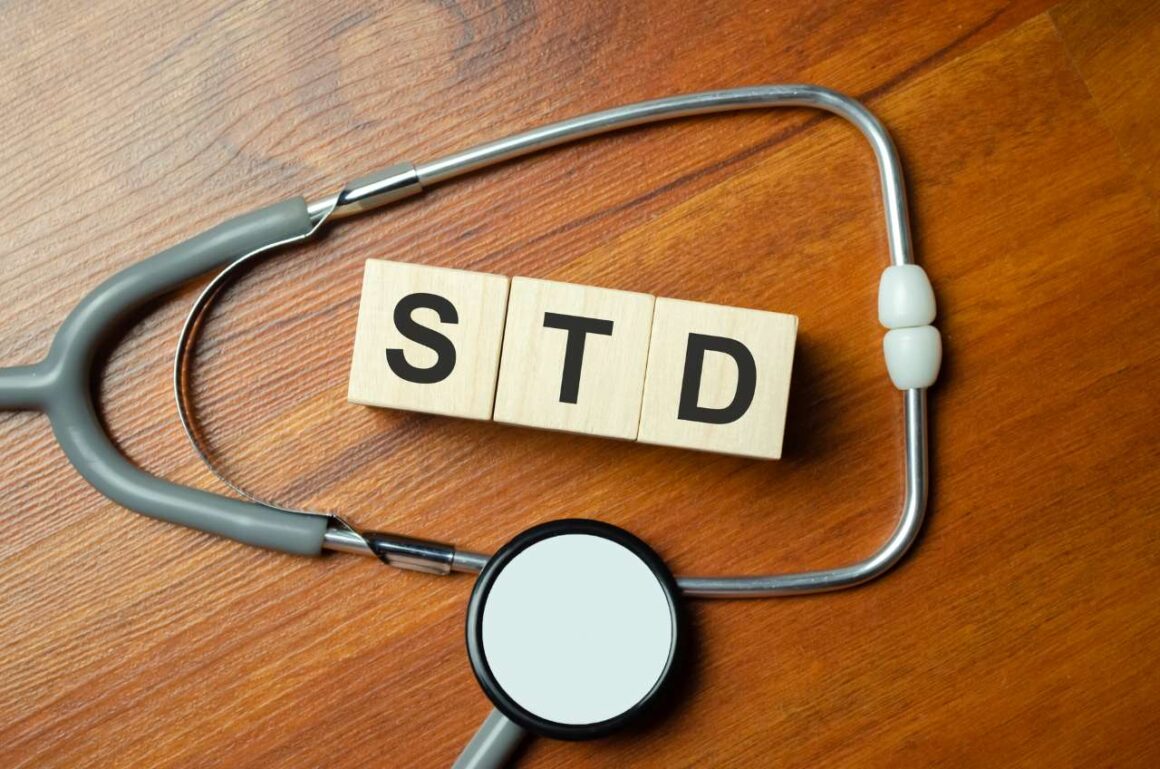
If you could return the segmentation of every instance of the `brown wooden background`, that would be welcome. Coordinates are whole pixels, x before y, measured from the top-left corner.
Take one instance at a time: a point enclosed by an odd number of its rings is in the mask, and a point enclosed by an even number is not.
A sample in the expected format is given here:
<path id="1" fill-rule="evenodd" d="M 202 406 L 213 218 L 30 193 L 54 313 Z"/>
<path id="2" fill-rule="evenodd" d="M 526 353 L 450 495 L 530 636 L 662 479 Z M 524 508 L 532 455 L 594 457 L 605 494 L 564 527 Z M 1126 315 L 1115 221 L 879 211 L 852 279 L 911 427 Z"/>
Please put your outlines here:
<path id="1" fill-rule="evenodd" d="M 67 311 L 104 276 L 237 212 L 296 193 L 320 197 L 351 177 L 402 158 L 416 161 L 574 113 L 677 92 L 777 81 L 816 81 L 862 97 L 896 135 L 909 177 L 918 258 L 935 281 L 947 356 L 932 400 L 933 483 L 929 523 L 915 553 L 885 579 L 857 591 L 804 599 L 696 604 L 697 653 L 679 702 L 652 729 L 594 744 L 533 743 L 520 767 L 1139 766 L 1160 765 L 1160 386 L 1160 238 L 1160 10 L 1155 2 L 997 0 L 696 3 L 452 2 L 310 3 L 11 0 L 0 4 L 0 364 L 38 361 Z M 874 289 L 886 257 L 874 168 L 864 143 L 840 120 L 789 111 L 716 118 L 621 134 L 483 174 L 353 225 L 253 272 L 232 291 L 201 346 L 198 392 L 208 431 L 232 473 L 264 495 L 344 513 L 357 522 L 492 550 L 526 525 L 561 516 L 598 516 L 639 532 L 683 574 L 832 566 L 869 553 L 893 526 L 900 498 L 900 400 L 884 375 Z M 42 416 L 0 416 L 0 765 L 7 767 L 447 767 L 487 709 L 464 658 L 461 626 L 470 580 L 395 573 L 365 558 L 307 559 L 261 552 L 129 514 L 98 496 L 66 464 Z M 371 256 L 559 279 L 801 315 L 785 460 L 767 463 L 350 406 L 343 400 L 363 260 Z M 131 456 L 150 470 L 181 482 L 218 489 L 180 437 L 168 388 L 169 354 L 192 288 L 144 318 L 115 352 L 102 393 L 112 431 Z"/>

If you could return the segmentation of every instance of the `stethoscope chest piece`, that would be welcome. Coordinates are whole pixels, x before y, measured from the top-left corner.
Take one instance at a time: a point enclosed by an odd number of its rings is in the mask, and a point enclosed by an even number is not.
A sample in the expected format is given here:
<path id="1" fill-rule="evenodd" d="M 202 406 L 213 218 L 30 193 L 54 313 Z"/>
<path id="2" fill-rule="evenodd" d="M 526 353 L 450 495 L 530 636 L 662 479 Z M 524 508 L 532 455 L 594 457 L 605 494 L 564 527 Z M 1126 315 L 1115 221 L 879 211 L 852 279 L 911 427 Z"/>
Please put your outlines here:
<path id="1" fill-rule="evenodd" d="M 472 592 L 467 615 L 467 647 L 476 678 L 497 709 L 511 721 L 532 733 L 559 739 L 590 739 L 611 733 L 644 712 L 661 696 L 677 655 L 681 635 L 676 584 L 667 567 L 648 545 L 622 529 L 597 521 L 574 519 L 546 523 L 523 532 L 489 559 Z"/>

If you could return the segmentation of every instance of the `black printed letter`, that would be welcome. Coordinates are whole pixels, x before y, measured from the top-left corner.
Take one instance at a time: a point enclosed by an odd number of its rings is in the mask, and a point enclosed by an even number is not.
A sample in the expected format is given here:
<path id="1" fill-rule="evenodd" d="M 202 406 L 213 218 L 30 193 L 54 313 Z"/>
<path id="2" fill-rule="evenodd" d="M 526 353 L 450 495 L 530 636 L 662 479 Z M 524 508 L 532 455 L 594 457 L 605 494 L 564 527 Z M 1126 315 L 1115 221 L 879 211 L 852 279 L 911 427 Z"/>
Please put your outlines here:
<path id="1" fill-rule="evenodd" d="M 745 414 L 752 402 L 756 387 L 756 368 L 754 359 L 748 348 L 737 340 L 723 337 L 689 333 L 685 364 L 677 419 L 712 424 L 727 424 L 738 420 Z M 734 361 L 738 370 L 737 387 L 732 400 L 727 406 L 719 408 L 701 407 L 698 402 L 705 351 L 713 351 L 729 355 Z"/>
<path id="2" fill-rule="evenodd" d="M 458 314 L 453 304 L 444 297 L 427 293 L 415 293 L 403 297 L 396 306 L 394 313 L 394 325 L 404 337 L 434 350 L 438 356 L 435 364 L 427 368 L 416 367 L 407 362 L 402 349 L 387 348 L 386 355 L 388 365 L 395 374 L 405 380 L 420 384 L 433 384 L 446 379 L 453 371 L 456 361 L 456 350 L 451 341 L 440 333 L 419 324 L 411 316 L 416 309 L 424 308 L 434 310 L 442 323 L 458 324 Z"/>
<path id="3" fill-rule="evenodd" d="M 577 404 L 578 392 L 585 345 L 586 335 L 590 333 L 610 336 L 613 332 L 614 321 L 566 315 L 548 312 L 544 317 L 544 327 L 568 330 L 559 401 L 565 403 Z"/>

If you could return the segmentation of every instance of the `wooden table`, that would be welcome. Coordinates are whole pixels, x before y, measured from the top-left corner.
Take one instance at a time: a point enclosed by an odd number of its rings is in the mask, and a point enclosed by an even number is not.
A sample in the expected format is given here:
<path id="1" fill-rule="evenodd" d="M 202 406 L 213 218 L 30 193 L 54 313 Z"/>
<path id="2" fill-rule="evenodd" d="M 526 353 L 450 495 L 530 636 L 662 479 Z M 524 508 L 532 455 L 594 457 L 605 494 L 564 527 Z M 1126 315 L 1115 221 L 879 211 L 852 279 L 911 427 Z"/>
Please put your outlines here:
<path id="1" fill-rule="evenodd" d="M 38 361 L 67 311 L 103 277 L 237 212 L 296 193 L 318 198 L 351 177 L 399 159 L 421 160 L 578 112 L 671 93 L 775 81 L 816 81 L 861 97 L 895 133 L 909 178 L 917 254 L 936 284 L 947 360 L 932 398 L 930 518 L 915 552 L 883 580 L 855 591 L 798 599 L 694 604 L 695 654 L 677 702 L 652 728 L 594 744 L 531 743 L 519 767 L 1157 766 L 1160 762 L 1160 413 L 1160 237 L 1160 10 L 1155 2 L 979 0 L 935 8 L 924 0 L 780 3 L 536 3 L 271 4 L 212 0 L 159 4 L 14 0 L 0 5 L 0 166 L 3 189 L 0 363 Z M 596 516 L 636 531 L 685 574 L 833 566 L 869 554 L 894 525 L 900 498 L 901 401 L 883 372 L 874 285 L 887 259 L 874 168 L 864 142 L 840 119 L 791 111 L 714 118 L 625 133 L 484 173 L 348 227 L 250 273 L 207 324 L 195 393 L 212 443 L 237 479 L 263 496 L 345 514 L 360 524 L 494 549 L 526 525 L 563 516 Z M 0 765 L 7 767 L 447 767 L 488 708 L 464 658 L 461 622 L 471 580 L 400 573 L 358 557 L 299 558 L 262 552 L 130 514 L 98 496 L 67 464 L 40 415 L 0 417 Z M 801 325 L 784 460 L 763 462 L 352 406 L 344 398 L 362 264 L 370 256 L 542 277 L 799 314 Z M 194 286 L 144 317 L 112 355 L 100 393 L 112 432 L 135 462 L 169 479 L 220 490 L 179 435 L 167 377 L 175 334 Z"/>

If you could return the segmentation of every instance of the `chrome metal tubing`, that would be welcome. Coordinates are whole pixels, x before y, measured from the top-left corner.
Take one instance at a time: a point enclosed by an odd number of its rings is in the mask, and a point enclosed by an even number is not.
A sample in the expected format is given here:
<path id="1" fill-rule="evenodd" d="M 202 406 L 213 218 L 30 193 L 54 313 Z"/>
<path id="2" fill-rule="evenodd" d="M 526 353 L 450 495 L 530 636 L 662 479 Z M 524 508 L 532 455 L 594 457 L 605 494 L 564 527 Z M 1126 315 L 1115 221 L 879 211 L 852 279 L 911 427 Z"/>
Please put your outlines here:
<path id="1" fill-rule="evenodd" d="M 437 575 L 445 575 L 450 574 L 455 551 L 454 547 L 439 542 L 379 532 L 362 532 L 370 550 L 386 564 L 405 570 L 416 571 Z"/>
<path id="2" fill-rule="evenodd" d="M 361 535 L 353 530 L 332 526 L 325 531 L 323 541 L 323 548 L 330 551 L 369 556 L 374 555 L 366 541 Z"/>
<path id="3" fill-rule="evenodd" d="M 905 404 L 905 489 L 901 515 L 891 536 L 873 555 L 863 561 L 837 568 L 766 576 L 708 577 L 678 577 L 677 582 L 685 595 L 714 598 L 756 598 L 827 592 L 856 586 L 882 575 L 898 562 L 917 538 L 925 515 L 928 482 L 925 390 L 909 390 L 904 392 Z"/>
<path id="4" fill-rule="evenodd" d="M 483 569 L 490 557 L 488 554 L 469 551 L 456 550 L 452 562 L 452 570 L 456 572 L 471 573 L 478 573 Z"/>
<path id="5" fill-rule="evenodd" d="M 443 575 L 453 572 L 468 573 L 479 573 L 490 557 L 480 553 L 458 550 L 454 546 L 431 541 L 380 533 L 367 532 L 363 534 L 334 525 L 324 533 L 323 548 L 331 551 L 378 557 L 368 540 L 376 540 L 387 556 L 383 559 L 389 564 L 399 568 Z"/>
<path id="6" fill-rule="evenodd" d="M 693 116 L 733 111 L 782 107 L 805 107 L 823 110 L 841 116 L 857 127 L 871 145 L 878 163 L 890 256 L 894 265 L 912 262 L 912 248 L 902 172 L 897 152 L 887 131 L 880 121 L 857 100 L 833 90 L 809 84 L 787 84 L 749 87 L 696 93 L 640 102 L 584 115 L 550 124 L 414 166 L 419 183 L 425 188 L 501 163 L 546 149 L 586 138 L 635 126 Z"/>
<path id="7" fill-rule="evenodd" d="M 423 191 L 423 185 L 419 178 L 415 167 L 410 163 L 403 162 L 369 174 L 347 183 L 339 194 L 307 205 L 313 224 L 318 225 L 325 221 L 339 219 L 376 209 L 417 194 Z"/>
<path id="8" fill-rule="evenodd" d="M 579 116 L 507 137 L 424 163 L 394 167 L 347 186 L 342 194 L 310 204 L 309 210 L 320 225 L 329 212 L 333 219 L 387 203 L 446 181 L 549 148 L 625 128 L 686 117 L 739 110 L 785 107 L 805 107 L 827 111 L 850 121 L 868 141 L 877 160 L 890 261 L 894 265 L 914 263 L 901 164 L 895 147 L 883 124 L 857 100 L 832 90 L 810 84 L 761 86 L 697 93 L 641 102 Z M 766 597 L 816 593 L 852 587 L 880 576 L 899 561 L 916 539 L 925 515 L 927 496 L 926 395 L 922 389 L 904 392 L 905 490 L 901 514 L 890 538 L 868 559 L 837 568 L 763 576 L 682 577 L 677 580 L 686 595 L 719 598 Z M 477 572 L 486 564 L 487 555 L 454 551 L 451 570 Z M 325 548 L 372 554 L 364 540 L 361 549 L 342 536 L 328 533 Z M 352 189 L 366 196 L 344 205 L 344 197 Z"/>

